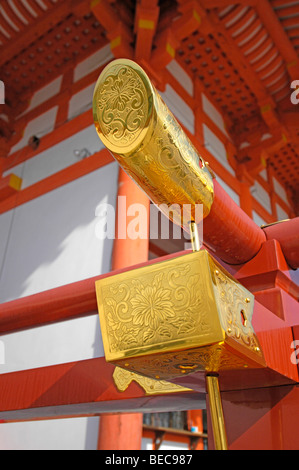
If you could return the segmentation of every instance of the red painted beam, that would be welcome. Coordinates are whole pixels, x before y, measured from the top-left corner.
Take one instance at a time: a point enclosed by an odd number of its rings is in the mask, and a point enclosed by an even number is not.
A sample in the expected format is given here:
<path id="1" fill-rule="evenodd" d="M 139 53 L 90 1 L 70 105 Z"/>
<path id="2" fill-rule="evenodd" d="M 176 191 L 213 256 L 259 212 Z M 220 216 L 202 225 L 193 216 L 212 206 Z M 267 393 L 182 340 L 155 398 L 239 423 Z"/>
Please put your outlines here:
<path id="1" fill-rule="evenodd" d="M 93 314 L 97 314 L 97 304 L 95 288 L 95 282 L 100 279 L 108 277 L 137 267 L 138 266 L 120 269 L 112 272 L 53 289 L 33 295 L 14 300 L 6 303 L 0 304 L 0 334 L 4 334 L 31 328 L 56 322 Z M 187 253 L 182 252 L 166 256 L 152 261 L 139 264 L 139 267 L 151 264 L 182 255 Z"/>
<path id="2" fill-rule="evenodd" d="M 262 229 L 229 197 L 216 180 L 214 182 L 215 196 L 211 211 L 203 223 L 203 235 L 204 241 L 218 257 L 228 264 L 242 264 L 252 259 L 259 251 L 262 245 L 266 241 L 266 237 Z"/>
<path id="3" fill-rule="evenodd" d="M 205 407 L 204 394 L 189 392 L 156 395 L 148 396 L 140 386 L 133 381 L 124 392 L 119 392 L 114 383 L 113 377 L 114 367 L 106 362 L 104 357 L 23 371 L 19 371 L 0 375 L 0 421 L 13 422 L 70 417 L 82 417 L 99 415 L 103 413 L 128 412 L 140 411 L 145 412 L 177 410 L 187 410 L 196 407 Z"/>
<path id="4" fill-rule="evenodd" d="M 268 240 L 277 240 L 280 244 L 284 255 L 289 265 L 294 269 L 299 269 L 299 217 L 296 218 L 286 221 L 280 223 L 274 224 L 264 228 L 265 234 Z"/>

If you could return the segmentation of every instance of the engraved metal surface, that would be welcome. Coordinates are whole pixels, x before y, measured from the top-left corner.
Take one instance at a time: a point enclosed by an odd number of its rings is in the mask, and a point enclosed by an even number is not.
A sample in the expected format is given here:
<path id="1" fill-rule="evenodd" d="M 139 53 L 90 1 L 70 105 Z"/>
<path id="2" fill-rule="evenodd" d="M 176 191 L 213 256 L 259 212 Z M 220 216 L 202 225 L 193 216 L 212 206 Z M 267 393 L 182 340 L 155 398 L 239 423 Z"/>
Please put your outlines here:
<path id="1" fill-rule="evenodd" d="M 169 380 L 178 376 L 200 370 L 215 372 L 222 370 L 264 366 L 264 359 L 251 323 L 254 299 L 250 293 L 219 266 L 206 251 L 202 250 L 162 262 L 136 269 L 100 280 L 96 285 L 99 312 L 106 360 L 133 372 L 157 379 Z"/>
<path id="2" fill-rule="evenodd" d="M 197 222 L 201 222 L 195 210 L 196 204 L 203 204 L 203 218 L 209 214 L 213 201 L 214 195 L 213 178 L 208 167 L 184 132 L 155 89 L 142 68 L 132 61 L 123 59 L 111 62 L 104 70 L 99 78 L 94 92 L 93 107 L 94 122 L 99 136 L 121 166 L 147 194 L 154 204 L 158 205 L 161 211 L 165 210 L 166 216 L 189 231 L 189 222 L 193 220 Z M 170 206 L 173 211 L 169 211 Z"/>

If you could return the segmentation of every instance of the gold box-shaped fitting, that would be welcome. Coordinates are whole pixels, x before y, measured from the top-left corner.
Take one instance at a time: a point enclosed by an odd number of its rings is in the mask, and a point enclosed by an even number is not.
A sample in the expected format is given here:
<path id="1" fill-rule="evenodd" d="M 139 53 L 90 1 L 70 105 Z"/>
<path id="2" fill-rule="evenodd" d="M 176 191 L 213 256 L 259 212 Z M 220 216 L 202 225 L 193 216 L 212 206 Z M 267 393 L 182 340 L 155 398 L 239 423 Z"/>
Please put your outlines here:
<path id="1" fill-rule="evenodd" d="M 203 250 L 129 271 L 106 278 L 97 282 L 96 287 L 99 313 L 106 360 L 130 371 L 155 379 L 170 380 L 195 371 L 218 372 L 229 369 L 259 368 L 265 366 L 262 352 L 251 323 L 254 300 L 254 296 L 225 271 L 207 252 Z"/>

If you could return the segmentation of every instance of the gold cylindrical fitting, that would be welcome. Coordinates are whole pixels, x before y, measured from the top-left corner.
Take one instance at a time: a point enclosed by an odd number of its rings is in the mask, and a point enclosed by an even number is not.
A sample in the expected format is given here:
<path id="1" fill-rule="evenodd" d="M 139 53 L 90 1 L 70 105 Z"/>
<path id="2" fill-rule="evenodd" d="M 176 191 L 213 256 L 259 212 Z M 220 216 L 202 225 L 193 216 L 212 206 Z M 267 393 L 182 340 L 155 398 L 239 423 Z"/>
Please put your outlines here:
<path id="1" fill-rule="evenodd" d="M 198 230 L 197 224 L 193 221 L 191 222 L 190 223 L 190 230 L 192 249 L 195 253 L 196 252 L 200 251 L 201 247 Z"/>
<path id="2" fill-rule="evenodd" d="M 134 62 L 126 59 L 120 59 L 111 62 L 102 72 L 95 87 L 93 103 L 93 112 L 96 129 L 100 138 L 122 167 L 147 194 L 151 200 L 167 217 L 188 230 L 190 221 L 200 222 L 195 209 L 198 204 L 203 204 L 203 218 L 209 214 L 214 196 L 213 179 L 207 166 L 155 89 L 143 69 Z"/>
<path id="3" fill-rule="evenodd" d="M 215 450 L 227 450 L 228 448 L 226 432 L 224 419 L 221 398 L 219 387 L 218 378 L 217 376 L 212 376 L 206 375 L 206 382 L 207 390 L 209 398 L 209 404 L 212 424 L 214 440 Z"/>

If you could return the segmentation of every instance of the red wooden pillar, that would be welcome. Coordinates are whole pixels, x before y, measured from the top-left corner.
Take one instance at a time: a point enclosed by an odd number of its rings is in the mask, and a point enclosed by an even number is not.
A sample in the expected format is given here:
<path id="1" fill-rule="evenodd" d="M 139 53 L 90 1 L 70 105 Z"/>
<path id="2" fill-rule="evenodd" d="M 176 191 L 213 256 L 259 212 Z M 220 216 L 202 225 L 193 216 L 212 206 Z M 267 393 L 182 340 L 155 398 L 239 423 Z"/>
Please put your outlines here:
<path id="1" fill-rule="evenodd" d="M 203 414 L 202 410 L 191 410 L 187 412 L 188 422 L 188 426 L 189 430 L 203 433 Z M 194 450 L 203 450 L 204 446 L 203 439 L 200 439 L 197 444 Z"/>
<path id="2" fill-rule="evenodd" d="M 147 224 L 147 233 L 149 233 L 149 199 L 126 174 L 121 168 L 119 176 L 118 201 L 116 219 L 116 237 L 114 243 L 112 270 L 116 270 L 136 264 L 144 262 L 148 260 L 149 243 L 148 237 L 141 239 L 132 239 L 125 235 L 126 230 L 134 217 L 134 208 L 133 204 L 141 204 L 144 208 L 143 214 L 147 214 L 147 219 L 143 222 Z M 120 414 L 118 415 L 102 415 L 100 419 L 100 424 L 98 442 L 98 450 L 141 450 L 142 428 L 143 414 Z M 142 213 L 137 214 L 140 216 L 139 220 L 142 221 Z M 126 216 L 127 210 L 131 216 Z"/>

